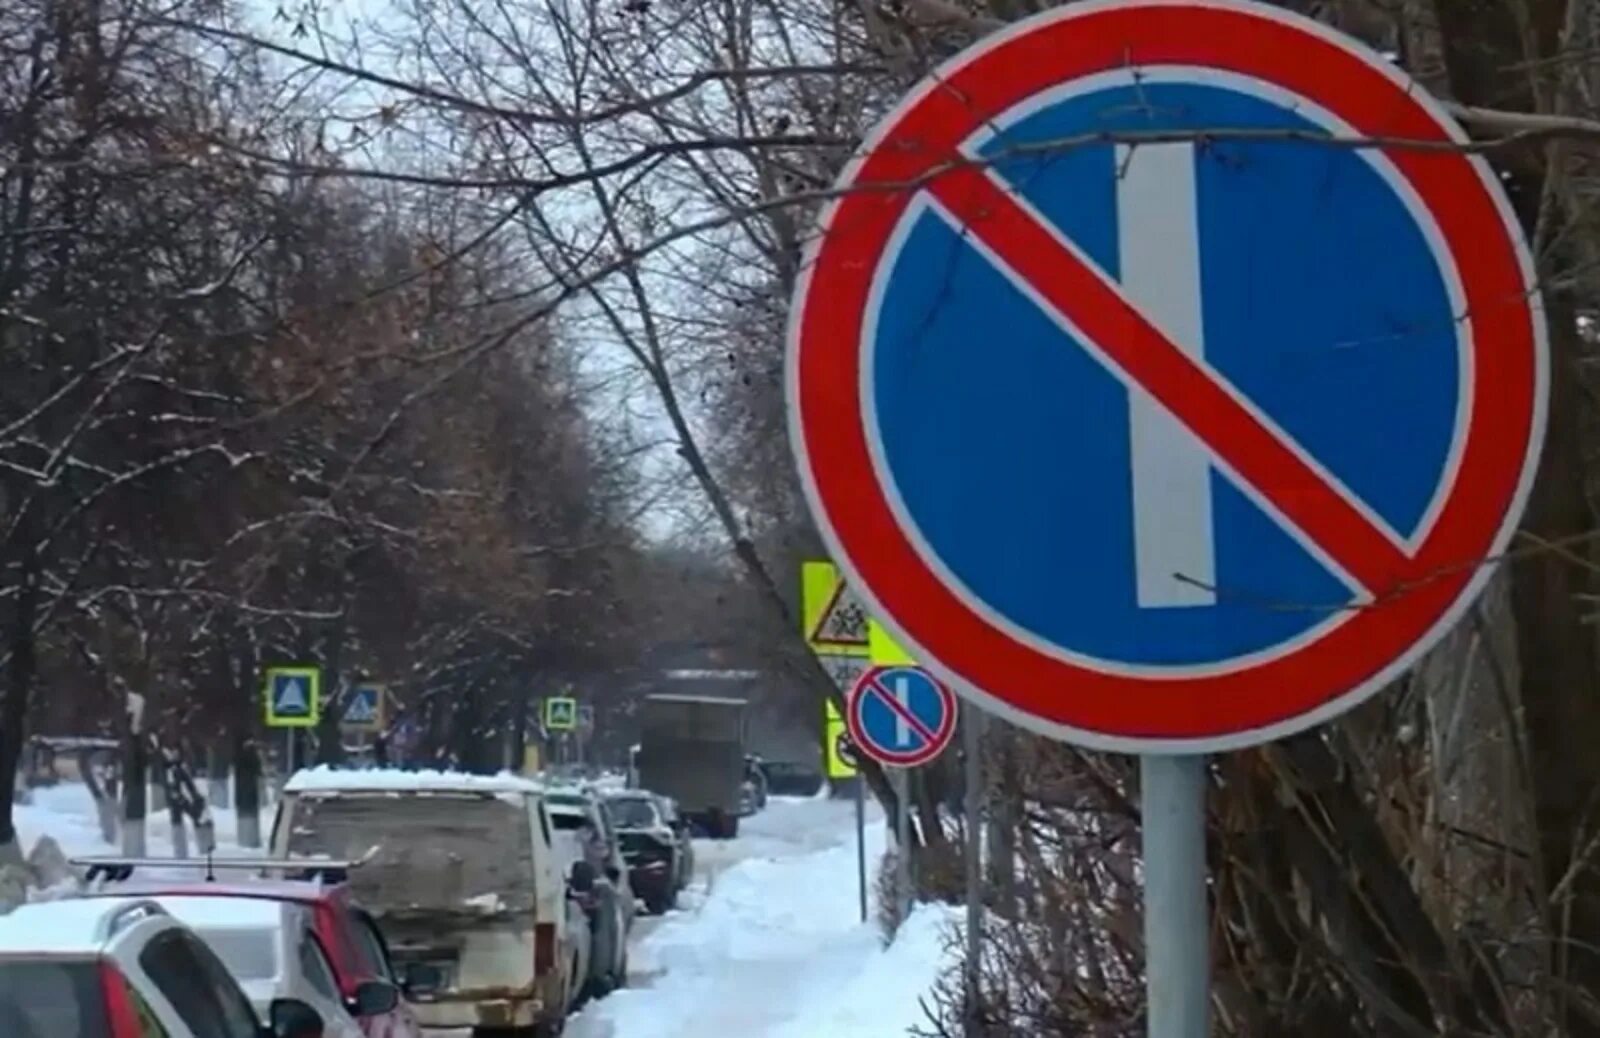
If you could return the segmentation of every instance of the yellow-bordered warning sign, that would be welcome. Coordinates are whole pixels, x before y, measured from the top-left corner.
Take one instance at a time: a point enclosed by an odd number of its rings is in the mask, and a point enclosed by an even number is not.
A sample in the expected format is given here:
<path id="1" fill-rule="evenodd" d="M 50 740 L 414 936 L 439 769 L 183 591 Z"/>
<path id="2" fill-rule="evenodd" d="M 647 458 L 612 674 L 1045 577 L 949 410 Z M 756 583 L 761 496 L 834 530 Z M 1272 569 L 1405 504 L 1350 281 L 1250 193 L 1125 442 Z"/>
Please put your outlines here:
<path id="1" fill-rule="evenodd" d="M 876 620 L 869 620 L 869 657 L 873 666 L 913 666 L 917 663 L 912 657 L 892 636 L 886 628 Z"/>
<path id="2" fill-rule="evenodd" d="M 826 721 L 824 731 L 824 749 L 827 777 L 831 779 L 849 778 L 857 774 L 855 750 L 849 736 L 845 720 L 829 699 L 826 704 Z"/>
<path id="3" fill-rule="evenodd" d="M 808 561 L 802 565 L 803 629 L 809 645 L 819 655 L 868 656 L 870 651 L 869 632 L 869 616 L 864 604 L 849 588 L 835 565 L 826 561 Z"/>

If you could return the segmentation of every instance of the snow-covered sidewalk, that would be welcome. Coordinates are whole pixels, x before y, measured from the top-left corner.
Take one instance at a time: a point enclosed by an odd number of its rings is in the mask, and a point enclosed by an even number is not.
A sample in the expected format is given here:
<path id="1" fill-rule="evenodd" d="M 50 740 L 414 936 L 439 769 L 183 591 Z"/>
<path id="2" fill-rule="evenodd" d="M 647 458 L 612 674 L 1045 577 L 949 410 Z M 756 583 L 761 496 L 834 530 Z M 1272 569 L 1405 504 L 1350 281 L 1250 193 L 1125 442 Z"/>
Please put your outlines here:
<path id="1" fill-rule="evenodd" d="M 118 854 L 121 848 L 103 842 L 93 800 L 85 785 L 74 782 L 64 782 L 57 785 L 32 789 L 30 803 L 13 805 L 13 817 L 25 855 L 41 836 L 52 836 L 68 856 Z M 163 810 L 151 812 L 146 821 L 147 847 L 152 857 L 166 857 L 172 855 L 172 829 L 169 812 Z M 235 856 L 245 853 L 237 845 L 237 814 L 228 808 L 213 808 L 218 856 Z M 271 825 L 272 808 L 269 804 L 262 812 L 262 834 L 265 839 Z M 195 845 L 192 829 L 189 834 L 191 854 Z"/>
<path id="2" fill-rule="evenodd" d="M 699 889 L 686 894 L 682 909 L 650 928 L 648 917 L 631 954 L 636 987 L 616 992 L 583 1012 L 568 1028 L 570 1038 L 702 1038 L 707 1035 L 737 1035 L 743 1038 L 897 1038 L 926 1020 L 920 1003 L 947 960 L 944 949 L 949 909 L 931 906 L 920 908 L 887 950 L 875 919 L 860 923 L 852 803 L 820 800 L 774 800 L 764 812 L 746 820 L 741 838 L 723 843 L 697 842 Z M 870 884 L 887 835 L 876 810 L 869 815 L 866 839 Z"/>

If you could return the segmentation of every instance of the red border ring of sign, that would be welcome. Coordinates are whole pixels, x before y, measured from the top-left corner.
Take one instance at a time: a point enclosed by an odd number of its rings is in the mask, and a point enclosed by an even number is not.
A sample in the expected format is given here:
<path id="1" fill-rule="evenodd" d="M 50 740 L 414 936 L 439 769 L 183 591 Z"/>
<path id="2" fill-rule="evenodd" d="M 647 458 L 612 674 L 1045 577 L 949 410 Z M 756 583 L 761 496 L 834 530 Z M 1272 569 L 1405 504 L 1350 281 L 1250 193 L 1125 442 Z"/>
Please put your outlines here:
<path id="1" fill-rule="evenodd" d="M 958 705 L 956 697 L 949 687 L 930 671 L 911 664 L 872 666 L 860 676 L 851 688 L 845 716 L 847 732 L 860 753 L 883 765 L 898 767 L 908 767 L 924 764 L 936 757 L 949 745 L 955 733 Z M 857 706 L 868 683 L 880 674 L 896 670 L 917 670 L 925 673 L 945 702 L 945 722 L 935 733 L 935 740 L 922 750 L 902 754 L 880 748 L 866 737 L 865 728 L 858 716 Z"/>
<path id="2" fill-rule="evenodd" d="M 808 501 L 834 556 L 879 618 L 940 678 L 1011 719 L 1046 734 L 1097 747 L 1138 752 L 1201 752 L 1249 745 L 1297 732 L 1348 709 L 1400 674 L 1459 618 L 1488 578 L 1489 565 L 1507 543 L 1528 495 L 1543 435 L 1548 366 L 1541 309 L 1527 250 L 1508 203 L 1482 159 L 1444 150 L 1386 148 L 1385 153 L 1429 209 L 1456 265 L 1470 317 L 1473 379 L 1466 441 L 1453 487 L 1430 533 L 1413 555 L 1414 574 L 1390 596 L 1293 653 L 1228 673 L 1134 677 L 1110 674 L 1039 651 L 992 627 L 930 570 L 897 523 L 871 462 L 860 394 L 861 338 L 872 275 L 912 193 L 903 186 L 930 178 L 972 131 L 1031 95 L 1076 78 L 1116 68 L 1176 65 L 1218 68 L 1263 80 L 1308 97 L 1368 136 L 1459 143 L 1464 135 L 1432 101 L 1410 90 L 1404 73 L 1325 27 L 1283 10 L 1230 0 L 1086 0 L 1026 20 L 959 55 L 927 79 L 883 121 L 839 180 L 840 195 L 822 216 L 826 230 L 810 247 L 791 313 L 788 385 L 792 439 Z"/>

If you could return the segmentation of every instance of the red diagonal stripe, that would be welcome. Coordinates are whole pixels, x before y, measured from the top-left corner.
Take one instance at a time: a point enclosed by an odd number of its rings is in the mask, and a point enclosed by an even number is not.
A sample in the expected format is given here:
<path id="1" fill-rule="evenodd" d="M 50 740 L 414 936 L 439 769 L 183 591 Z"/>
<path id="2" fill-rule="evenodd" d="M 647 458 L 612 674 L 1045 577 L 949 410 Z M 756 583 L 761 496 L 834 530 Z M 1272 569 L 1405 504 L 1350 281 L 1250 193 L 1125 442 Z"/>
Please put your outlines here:
<path id="1" fill-rule="evenodd" d="M 1175 346 L 1102 274 L 1067 246 L 984 170 L 971 164 L 943 174 L 930 183 L 929 192 L 977 239 L 1000 258 L 1049 306 L 1083 333 L 1091 347 L 1164 406 L 1231 468 L 1234 473 L 1375 597 L 1397 586 L 1410 571 L 1410 560 L 1396 543 L 1215 379 L 1214 375 Z"/>
<path id="2" fill-rule="evenodd" d="M 880 699 L 915 731 L 924 738 L 930 747 L 938 740 L 934 733 L 890 691 L 882 686 L 875 678 L 868 682 L 868 691 L 877 692 Z"/>

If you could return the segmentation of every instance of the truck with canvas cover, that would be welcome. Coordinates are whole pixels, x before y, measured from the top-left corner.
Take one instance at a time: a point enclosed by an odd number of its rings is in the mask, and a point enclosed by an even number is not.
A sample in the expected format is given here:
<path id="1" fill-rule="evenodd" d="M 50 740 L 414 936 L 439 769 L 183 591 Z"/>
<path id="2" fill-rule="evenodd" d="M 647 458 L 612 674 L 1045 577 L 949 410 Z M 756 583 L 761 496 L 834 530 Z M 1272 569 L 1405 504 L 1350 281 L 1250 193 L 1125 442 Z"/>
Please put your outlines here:
<path id="1" fill-rule="evenodd" d="M 569 897 L 541 786 L 520 777 L 375 770 L 348 771 L 320 768 L 297 773 L 286 785 L 272 833 L 272 848 L 278 856 L 343 858 L 361 863 L 349 873 L 351 889 L 381 926 L 422 1024 L 430 1028 L 533 1028 L 535 1034 L 557 1035 L 582 986 L 588 958 L 587 920 Z"/>
<path id="2" fill-rule="evenodd" d="M 639 786 L 677 801 L 681 815 L 716 839 L 737 836 L 743 782 L 745 777 L 746 700 L 726 697 L 665 693 L 646 696 L 641 706 L 641 734 L 636 762 Z"/>

